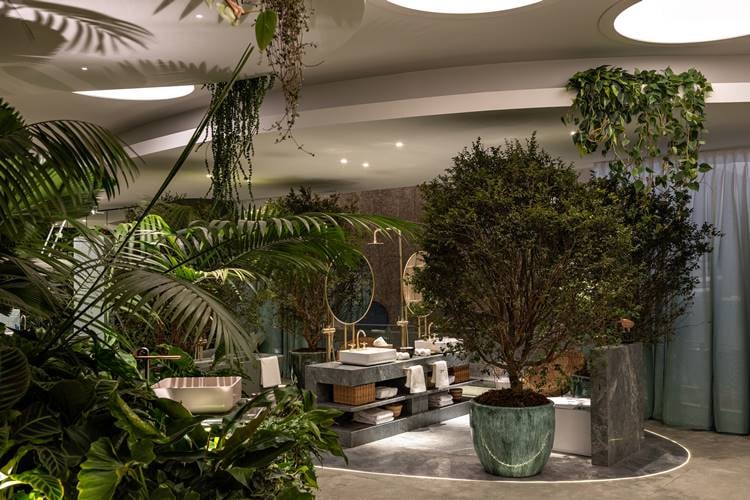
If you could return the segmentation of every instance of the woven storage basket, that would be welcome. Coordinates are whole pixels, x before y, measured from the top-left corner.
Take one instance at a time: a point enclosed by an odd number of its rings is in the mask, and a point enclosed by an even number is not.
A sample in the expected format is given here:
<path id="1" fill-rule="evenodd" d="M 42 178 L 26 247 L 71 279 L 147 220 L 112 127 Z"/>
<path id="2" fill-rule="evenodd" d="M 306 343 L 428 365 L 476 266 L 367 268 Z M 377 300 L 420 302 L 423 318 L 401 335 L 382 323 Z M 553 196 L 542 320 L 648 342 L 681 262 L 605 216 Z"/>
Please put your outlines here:
<path id="1" fill-rule="evenodd" d="M 351 386 L 333 385 L 333 401 L 336 403 L 356 406 L 373 402 L 376 400 L 376 390 L 374 382 L 373 383 L 356 386 Z"/>
<path id="2" fill-rule="evenodd" d="M 458 365 L 460 366 L 451 367 L 449 370 L 449 374 L 455 376 L 454 384 L 468 381 L 470 378 L 470 374 L 469 365 Z"/>
<path id="3" fill-rule="evenodd" d="M 382 408 L 393 412 L 394 418 L 396 418 L 400 417 L 403 408 L 403 404 L 399 403 L 395 403 L 395 404 L 386 405 Z"/>

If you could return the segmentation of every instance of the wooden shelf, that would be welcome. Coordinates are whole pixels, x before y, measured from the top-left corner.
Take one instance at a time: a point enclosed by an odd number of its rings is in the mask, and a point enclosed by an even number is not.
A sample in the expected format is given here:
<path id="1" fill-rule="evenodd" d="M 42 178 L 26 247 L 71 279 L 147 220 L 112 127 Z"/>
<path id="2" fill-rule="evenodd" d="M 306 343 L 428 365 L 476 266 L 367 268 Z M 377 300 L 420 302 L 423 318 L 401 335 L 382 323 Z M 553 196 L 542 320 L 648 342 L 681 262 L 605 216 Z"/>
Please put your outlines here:
<path id="1" fill-rule="evenodd" d="M 403 394 L 390 398 L 379 400 L 366 404 L 353 406 L 332 402 L 318 401 L 317 405 L 334 409 L 348 413 L 353 413 L 390 404 L 408 400 L 417 397 L 425 396 L 436 393 L 449 391 L 451 389 L 477 382 L 479 380 L 471 379 L 467 381 L 450 385 L 446 388 L 438 389 L 431 389 L 423 392 L 412 394 Z"/>

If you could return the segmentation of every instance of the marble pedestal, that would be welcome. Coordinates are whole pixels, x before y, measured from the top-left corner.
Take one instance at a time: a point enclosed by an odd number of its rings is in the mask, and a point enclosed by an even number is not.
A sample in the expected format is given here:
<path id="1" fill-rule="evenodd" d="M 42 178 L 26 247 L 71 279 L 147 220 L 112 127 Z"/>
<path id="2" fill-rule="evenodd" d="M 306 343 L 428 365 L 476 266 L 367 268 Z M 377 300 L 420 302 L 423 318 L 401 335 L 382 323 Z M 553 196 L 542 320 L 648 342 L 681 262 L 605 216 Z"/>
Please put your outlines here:
<path id="1" fill-rule="evenodd" d="M 592 353 L 591 367 L 592 383 L 591 412 L 591 445 L 592 461 L 593 465 L 612 466 L 640 451 L 644 436 L 643 406 L 646 402 L 641 377 L 643 346 L 639 343 L 596 348 Z"/>

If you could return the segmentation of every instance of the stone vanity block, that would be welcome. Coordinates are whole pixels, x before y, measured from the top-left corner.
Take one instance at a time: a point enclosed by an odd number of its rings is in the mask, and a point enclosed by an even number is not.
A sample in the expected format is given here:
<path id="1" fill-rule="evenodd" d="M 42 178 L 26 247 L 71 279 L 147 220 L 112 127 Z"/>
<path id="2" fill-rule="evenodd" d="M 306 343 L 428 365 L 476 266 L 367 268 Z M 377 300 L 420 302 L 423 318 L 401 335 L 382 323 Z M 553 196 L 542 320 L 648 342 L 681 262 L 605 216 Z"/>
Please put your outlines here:
<path id="1" fill-rule="evenodd" d="M 645 393 L 641 373 L 643 351 L 640 343 L 602 347 L 593 351 L 591 361 L 592 388 L 591 407 L 591 441 L 592 461 L 593 465 L 612 466 L 640 451 L 644 436 L 644 415 Z"/>

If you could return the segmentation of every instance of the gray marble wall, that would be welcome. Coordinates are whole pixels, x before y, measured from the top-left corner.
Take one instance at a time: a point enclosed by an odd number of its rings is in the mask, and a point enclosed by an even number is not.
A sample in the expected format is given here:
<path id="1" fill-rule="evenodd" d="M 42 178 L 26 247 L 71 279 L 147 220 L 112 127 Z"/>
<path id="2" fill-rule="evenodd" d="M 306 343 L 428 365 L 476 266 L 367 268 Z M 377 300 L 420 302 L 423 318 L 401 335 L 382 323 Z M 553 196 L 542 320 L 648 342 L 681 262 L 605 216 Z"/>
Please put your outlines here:
<path id="1" fill-rule="evenodd" d="M 592 382 L 591 421 L 592 461 L 593 465 L 612 466 L 640 450 L 644 437 L 643 407 L 645 403 L 644 387 L 641 378 L 643 349 L 641 343 L 605 347 L 595 350 L 592 354 L 591 368 Z"/>

